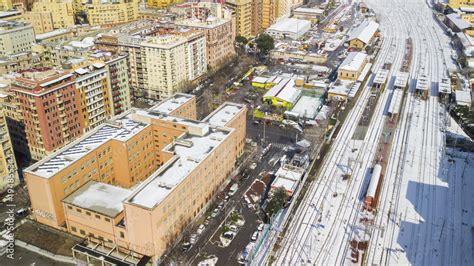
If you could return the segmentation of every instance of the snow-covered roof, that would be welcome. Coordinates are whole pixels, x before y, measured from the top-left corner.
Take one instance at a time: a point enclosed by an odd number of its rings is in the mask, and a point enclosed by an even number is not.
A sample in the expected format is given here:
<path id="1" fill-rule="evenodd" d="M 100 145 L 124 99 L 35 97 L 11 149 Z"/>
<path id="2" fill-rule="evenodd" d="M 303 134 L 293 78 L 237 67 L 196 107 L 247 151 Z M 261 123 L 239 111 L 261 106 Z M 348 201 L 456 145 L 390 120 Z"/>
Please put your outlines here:
<path id="1" fill-rule="evenodd" d="M 349 93 L 350 89 L 353 85 L 353 83 L 351 82 L 346 82 L 342 80 L 338 80 L 339 82 L 332 85 L 328 91 L 329 94 L 332 94 L 339 95 L 347 97 Z"/>
<path id="2" fill-rule="evenodd" d="M 428 77 L 424 75 L 420 75 L 420 77 L 418 77 L 416 86 L 416 90 L 429 90 L 429 85 L 430 83 Z"/>
<path id="3" fill-rule="evenodd" d="M 294 8 L 294 12 L 309 13 L 315 15 L 319 15 L 324 14 L 325 11 L 323 9 L 317 8 L 308 8 L 300 7 L 295 9 Z"/>
<path id="4" fill-rule="evenodd" d="M 68 29 L 61 28 L 63 29 L 58 29 L 48 32 L 40 34 L 35 35 L 36 40 L 41 41 L 45 39 L 46 39 L 61 35 L 72 32 Z"/>
<path id="5" fill-rule="evenodd" d="M 188 94 L 181 93 L 177 93 L 172 96 L 150 108 L 150 110 L 164 113 L 169 114 L 171 113 L 190 100 L 195 97 L 195 96 Z"/>
<path id="6" fill-rule="evenodd" d="M 471 92 L 468 90 L 456 90 L 455 93 L 456 103 L 459 105 L 463 105 L 470 106 L 472 101 L 471 98 Z"/>
<path id="7" fill-rule="evenodd" d="M 355 82 L 351 88 L 350 89 L 348 94 L 348 98 L 351 99 L 355 97 L 361 86 L 362 85 L 361 82 Z"/>
<path id="8" fill-rule="evenodd" d="M 373 83 L 376 84 L 385 84 L 387 80 L 389 72 L 389 70 L 385 69 L 380 69 L 376 74 Z"/>
<path id="9" fill-rule="evenodd" d="M 367 63 L 364 67 L 364 68 L 361 73 L 357 79 L 358 82 L 363 82 L 370 71 L 371 67 L 372 67 L 372 63 Z"/>
<path id="10" fill-rule="evenodd" d="M 300 98 L 292 109 L 291 112 L 298 113 L 300 117 L 305 117 L 309 119 L 314 119 L 317 113 L 318 109 L 321 105 L 322 103 L 320 98 L 312 96 L 304 95 L 300 97 Z"/>
<path id="11" fill-rule="evenodd" d="M 274 97 L 287 102 L 294 103 L 299 97 L 301 93 L 301 90 L 295 87 L 295 80 L 293 79 L 286 79 L 286 78 L 281 80 L 281 82 L 272 87 L 263 97 L 265 98 Z"/>
<path id="12" fill-rule="evenodd" d="M 145 128 L 147 124 L 135 121 L 130 118 L 129 113 L 124 113 L 124 115 L 105 123 L 87 134 L 50 155 L 24 170 L 40 177 L 49 178 L 72 163 L 106 142 L 113 139 L 121 141 L 125 141 Z"/>
<path id="13" fill-rule="evenodd" d="M 90 210 L 113 218 L 123 211 L 123 206 L 122 201 L 126 199 L 133 191 L 104 183 L 97 182 L 91 180 L 63 200 L 64 203 L 70 204 L 81 208 Z"/>
<path id="14" fill-rule="evenodd" d="M 252 81 L 252 82 L 259 83 L 263 83 L 267 82 L 268 78 L 266 77 L 257 76 L 253 78 Z"/>
<path id="15" fill-rule="evenodd" d="M 474 56 L 474 38 L 462 32 L 460 32 L 456 34 L 461 43 L 463 47 L 464 54 L 469 57 L 470 56 Z"/>
<path id="16" fill-rule="evenodd" d="M 274 188 L 284 187 L 286 191 L 293 192 L 294 192 L 298 185 L 299 181 L 289 179 L 282 177 L 276 177 L 272 183 L 271 186 Z"/>
<path id="17" fill-rule="evenodd" d="M 370 42 L 370 40 L 374 35 L 378 29 L 379 25 L 377 22 L 373 21 L 364 21 L 364 22 L 360 24 L 357 28 L 352 31 L 348 39 L 349 41 L 354 39 L 358 39 L 362 41 L 362 42 L 366 44 Z"/>
<path id="18" fill-rule="evenodd" d="M 271 186 L 275 188 L 282 187 L 282 186 L 288 191 L 294 191 L 296 188 L 304 173 L 304 170 L 300 168 L 292 166 L 287 165 L 283 165 L 283 166 L 279 168 L 277 172 L 275 174 L 276 177 Z"/>
<path id="19" fill-rule="evenodd" d="M 455 13 L 453 13 L 446 15 L 446 17 L 449 20 L 461 31 L 469 28 L 473 26 L 468 22 L 465 20 L 461 18 L 461 16 Z"/>
<path id="20" fill-rule="evenodd" d="M 227 102 L 221 105 L 221 106 L 206 117 L 203 121 L 208 123 L 214 126 L 227 126 L 227 125 L 244 107 L 244 105 L 239 104 L 235 103 Z"/>
<path id="21" fill-rule="evenodd" d="M 154 173 L 140 186 L 136 190 L 129 198 L 128 202 L 147 208 L 153 208 L 158 204 L 178 185 L 188 176 L 192 173 L 197 166 L 204 160 L 229 136 L 230 130 L 212 129 L 207 135 L 201 136 L 187 135 L 174 142 L 174 145 L 167 146 L 166 150 L 174 153 L 176 157 L 161 167 Z"/>
<path id="22" fill-rule="evenodd" d="M 441 93 L 447 94 L 451 94 L 452 90 L 451 89 L 451 82 L 449 78 L 441 78 L 438 83 L 438 92 Z"/>
<path id="23" fill-rule="evenodd" d="M 398 72 L 395 78 L 394 85 L 395 87 L 400 88 L 404 88 L 407 86 L 409 78 L 409 73 L 405 72 Z"/>
<path id="24" fill-rule="evenodd" d="M 311 23 L 310 21 L 293 18 L 284 18 L 269 27 L 268 30 L 281 32 L 285 32 L 297 34 L 299 32 L 303 29 L 309 27 L 311 27 Z"/>
<path id="25" fill-rule="evenodd" d="M 341 64 L 339 68 L 341 70 L 352 71 L 356 71 L 361 69 L 366 61 L 367 55 L 366 53 L 358 52 L 350 52 L 343 62 Z"/>
<path id="26" fill-rule="evenodd" d="M 373 198 L 375 197 L 378 185 L 382 172 L 382 168 L 380 164 L 376 164 L 373 169 L 368 189 L 366 195 Z"/>
<path id="27" fill-rule="evenodd" d="M 399 113 L 403 97 L 403 90 L 399 89 L 394 89 L 393 92 L 391 101 L 389 106 L 388 113 L 393 114 L 397 114 Z"/>

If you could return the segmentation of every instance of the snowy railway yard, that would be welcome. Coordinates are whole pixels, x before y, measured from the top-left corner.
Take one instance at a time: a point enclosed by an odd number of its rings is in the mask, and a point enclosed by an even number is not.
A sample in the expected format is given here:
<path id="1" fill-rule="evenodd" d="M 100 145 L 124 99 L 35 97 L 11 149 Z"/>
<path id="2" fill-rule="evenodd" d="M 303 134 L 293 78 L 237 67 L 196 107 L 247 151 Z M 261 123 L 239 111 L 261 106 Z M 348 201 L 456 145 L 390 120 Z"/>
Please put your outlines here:
<path id="1" fill-rule="evenodd" d="M 374 10 L 380 22 L 383 41 L 373 66 L 372 74 L 339 132 L 318 174 L 317 181 L 311 184 L 274 251 L 274 265 L 300 265 L 305 264 L 328 265 L 340 264 L 417 265 L 474 265 L 473 252 L 473 195 L 474 181 L 471 177 L 474 170 L 474 154 L 462 153 L 445 148 L 445 135 L 450 129 L 447 122 L 451 120 L 444 106 L 438 99 L 438 81 L 449 76 L 448 71 L 457 69 L 450 58 L 451 52 L 448 38 L 433 18 L 432 11 L 425 1 L 415 0 L 376 1 L 370 0 L 366 3 Z M 358 123 L 371 94 L 374 77 L 387 63 L 391 63 L 387 84 L 379 98 L 365 138 L 361 140 L 352 139 Z M 402 67 L 409 37 L 411 41 L 413 53 L 408 70 L 410 76 L 401 106 L 398 121 L 389 121 L 388 111 L 394 92 L 394 82 Z M 365 209 L 364 201 L 371 179 L 373 169 L 376 164 L 383 165 L 374 211 Z M 415 89 L 421 76 L 428 78 L 428 99 L 423 99 Z M 390 142 L 386 153 L 381 152 L 381 144 Z M 388 135 L 387 127 L 393 127 Z"/>

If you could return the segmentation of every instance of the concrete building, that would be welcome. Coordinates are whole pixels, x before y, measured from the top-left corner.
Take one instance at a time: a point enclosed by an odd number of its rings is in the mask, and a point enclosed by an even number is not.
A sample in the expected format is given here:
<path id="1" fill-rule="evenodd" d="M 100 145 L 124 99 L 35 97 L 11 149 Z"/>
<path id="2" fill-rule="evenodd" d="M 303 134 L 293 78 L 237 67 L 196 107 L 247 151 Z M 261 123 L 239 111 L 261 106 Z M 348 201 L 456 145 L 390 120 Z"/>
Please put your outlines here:
<path id="1" fill-rule="evenodd" d="M 179 35 L 165 35 L 148 38 L 140 44 L 143 61 L 144 75 L 144 85 L 145 89 L 142 94 L 142 97 L 153 99 L 165 99 L 177 92 L 182 92 L 189 83 L 202 76 L 207 71 L 206 48 L 206 40 L 203 33 L 190 31 Z"/>
<path id="2" fill-rule="evenodd" d="M 35 36 L 37 44 L 38 43 L 42 43 L 51 42 L 55 43 L 69 40 L 73 37 L 73 33 L 71 30 L 62 28 L 60 29 L 54 30 L 52 31 L 39 34 L 36 31 L 36 36 Z"/>
<path id="3" fill-rule="evenodd" d="M 12 1 L 10 0 L 0 0 L 0 11 L 4 11 L 11 10 L 13 8 Z"/>
<path id="4" fill-rule="evenodd" d="M 184 2 L 184 0 L 146 0 L 146 6 L 149 8 L 163 8 L 161 9 L 167 8 L 175 4 L 179 4 Z"/>
<path id="5" fill-rule="evenodd" d="M 4 110 L 0 110 L 0 149 L 1 147 L 0 156 L 0 192 L 4 192 L 6 189 L 10 188 L 20 183 L 19 178 L 17 166 L 13 148 L 7 124 L 7 121 L 3 111 Z M 3 93 L 1 96 L 0 97 L 3 97 Z"/>
<path id="6" fill-rule="evenodd" d="M 278 17 L 280 17 L 278 13 L 278 6 L 279 8 L 277 1 L 271 0 L 261 0 L 261 8 L 260 12 L 261 14 L 259 17 L 259 13 L 258 9 L 256 14 L 255 12 L 255 18 L 261 17 L 261 21 L 260 25 L 262 31 L 268 28 L 275 22 Z M 259 32 L 257 32 L 253 34 L 257 34 Z"/>
<path id="7" fill-rule="evenodd" d="M 23 132 L 12 132 L 12 137 L 16 138 L 17 142 L 26 142 L 28 150 L 17 150 L 17 148 L 21 149 L 25 147 L 14 146 L 17 152 L 26 156 L 30 156 L 34 160 L 38 160 L 58 149 L 82 134 L 83 128 L 81 113 L 79 106 L 82 104 L 78 101 L 79 93 L 75 87 L 75 79 L 73 74 L 50 69 L 33 69 L 22 73 L 22 76 L 17 78 L 12 85 L 11 90 L 15 96 L 15 102 L 18 106 L 18 123 L 23 125 Z"/>
<path id="8" fill-rule="evenodd" d="M 359 77 L 363 70 L 367 62 L 367 55 L 366 53 L 358 52 L 351 52 L 340 65 L 338 69 L 338 79 L 348 80 L 355 81 Z"/>
<path id="9" fill-rule="evenodd" d="M 111 102 L 111 115 L 114 116 L 119 114 L 131 108 L 131 97 L 129 80 L 128 69 L 129 63 L 128 58 L 128 54 L 119 54 L 117 55 L 105 56 L 105 62 L 109 75 L 109 83 Z"/>
<path id="10" fill-rule="evenodd" d="M 203 122 L 187 117 L 181 117 L 170 115 L 181 108 L 195 108 L 195 100 L 193 96 L 188 97 L 180 95 L 149 110 L 132 109 L 116 117 L 44 159 L 24 170 L 32 206 L 34 219 L 39 222 L 87 239 L 85 243 L 75 246 L 72 251 L 77 260 L 90 261 L 85 249 L 94 249 L 94 253 L 99 253 L 104 261 L 127 257 L 135 262 L 151 258 L 155 264 L 186 227 L 198 216 L 205 212 L 211 200 L 230 175 L 245 139 L 244 135 L 246 122 L 246 106 L 237 104 L 227 103 L 213 113 Z M 98 243 L 101 250 L 96 249 Z"/>
<path id="11" fill-rule="evenodd" d="M 303 36 L 306 32 L 310 30 L 311 26 L 311 22 L 306 20 L 302 20 L 293 18 L 283 18 L 271 26 L 266 30 L 268 34 L 275 38 L 282 39 L 287 39 L 285 38 L 296 40 Z"/>
<path id="12" fill-rule="evenodd" d="M 49 26 L 51 24 L 53 29 L 60 29 L 70 27 L 74 25 L 74 13 L 73 6 L 72 2 L 68 1 L 56 0 L 41 0 L 34 2 L 31 12 L 27 12 L 26 17 L 28 21 L 32 24 L 35 29 L 35 33 L 38 34 L 50 31 Z"/>
<path id="13" fill-rule="evenodd" d="M 138 17 L 138 6 L 139 4 L 137 0 L 117 0 L 119 1 L 109 0 L 104 1 L 102 0 L 92 0 L 92 3 L 85 4 L 87 12 L 87 16 L 90 25 L 111 25 L 124 23 L 136 20 Z"/>
<path id="14" fill-rule="evenodd" d="M 225 6 L 232 11 L 232 13 L 235 18 L 235 31 L 237 36 L 241 36 L 248 37 L 254 36 L 256 34 L 252 31 L 253 23 L 254 19 L 259 19 L 254 17 L 254 4 L 252 0 L 230 0 L 225 2 Z"/>
<path id="15" fill-rule="evenodd" d="M 457 33 L 460 32 L 466 33 L 468 35 L 474 37 L 474 29 L 473 25 L 469 22 L 465 20 L 459 15 L 455 13 L 451 13 L 451 14 L 446 15 L 445 23 L 452 31 Z"/>
<path id="16" fill-rule="evenodd" d="M 1 75 L 13 72 L 18 72 L 23 70 L 32 68 L 40 64 L 38 56 L 30 52 L 19 52 L 21 53 L 12 54 L 5 56 L 0 56 L 0 75 Z"/>
<path id="17" fill-rule="evenodd" d="M 324 18 L 326 12 L 322 9 L 318 8 L 306 8 L 300 7 L 293 10 L 293 17 L 298 19 L 307 20 L 311 21 L 312 23 L 316 23 L 320 21 Z"/>
<path id="18" fill-rule="evenodd" d="M 32 46 L 35 42 L 35 38 L 33 28 L 30 24 L 25 23 L 21 22 L 9 21 L 0 21 L 0 55 L 7 55 L 30 51 Z"/>
<path id="19" fill-rule="evenodd" d="M 377 34 L 379 24 L 374 21 L 365 21 L 362 23 L 356 28 L 352 31 L 348 39 L 349 45 L 349 47 L 361 50 L 365 48 L 374 38 Z"/>
<path id="20" fill-rule="evenodd" d="M 470 0 L 448 0 L 448 5 L 452 8 L 469 7 L 474 7 L 474 3 Z"/>
<path id="21" fill-rule="evenodd" d="M 221 67 L 232 58 L 235 56 L 235 51 L 234 44 L 235 36 L 233 36 L 232 23 L 231 18 L 220 18 L 209 17 L 203 20 L 195 19 L 189 19 L 176 21 L 176 25 L 181 26 L 185 26 L 194 29 L 203 31 L 206 38 L 206 44 L 207 64 L 209 69 L 213 69 Z"/>

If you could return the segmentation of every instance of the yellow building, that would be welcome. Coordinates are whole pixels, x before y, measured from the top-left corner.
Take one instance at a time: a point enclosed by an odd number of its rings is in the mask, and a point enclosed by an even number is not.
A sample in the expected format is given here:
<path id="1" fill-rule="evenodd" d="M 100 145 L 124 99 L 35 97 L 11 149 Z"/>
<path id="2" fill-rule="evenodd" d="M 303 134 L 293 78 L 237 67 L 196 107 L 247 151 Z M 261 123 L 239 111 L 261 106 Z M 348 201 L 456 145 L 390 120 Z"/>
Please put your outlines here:
<path id="1" fill-rule="evenodd" d="M 138 9 L 139 1 L 135 0 L 124 0 L 112 1 L 92 0 L 92 4 L 87 4 L 87 15 L 90 25 L 108 25 L 119 24 L 129 22 L 138 19 Z"/>
<path id="2" fill-rule="evenodd" d="M 362 23 L 356 28 L 352 31 L 348 39 L 349 45 L 350 48 L 354 48 L 360 50 L 364 49 L 375 37 L 377 34 L 379 24 L 374 21 L 365 21 Z"/>
<path id="3" fill-rule="evenodd" d="M 41 34 L 47 32 L 53 31 L 54 29 L 52 15 L 52 13 L 48 11 L 39 11 L 35 12 L 26 12 L 25 15 L 25 20 L 29 22 L 33 27 L 35 34 Z"/>
<path id="4" fill-rule="evenodd" d="M 0 11 L 4 11 L 11 10 L 13 8 L 12 1 L 10 0 L 0 0 Z"/>
<path id="5" fill-rule="evenodd" d="M 150 8 L 166 8 L 172 5 L 179 4 L 185 2 L 184 0 L 146 0 L 146 6 Z"/>
<path id="6" fill-rule="evenodd" d="M 51 31 L 46 28 L 40 32 L 36 32 L 36 28 L 40 29 L 40 27 L 34 25 L 38 24 L 41 25 L 41 22 L 48 20 L 47 12 L 50 14 L 50 22 L 43 22 L 46 24 L 52 24 L 53 29 L 57 29 L 69 27 L 74 25 L 74 14 L 72 2 L 68 2 L 59 0 L 42 0 L 33 3 L 32 11 L 27 13 L 27 18 L 30 22 L 35 28 L 35 33 L 41 33 Z M 34 21 L 38 18 L 38 22 Z M 34 13 L 29 15 L 28 13 Z"/>
<path id="7" fill-rule="evenodd" d="M 73 248 L 74 257 L 84 262 L 91 262 L 84 250 L 101 246 L 100 253 L 104 262 L 116 258 L 127 258 L 135 262 L 148 256 L 155 264 L 187 226 L 209 208 L 209 204 L 231 174 L 237 158 L 242 154 L 245 141 L 246 123 L 246 106 L 227 102 L 202 121 L 195 120 L 195 96 L 179 94 L 147 110 L 133 109 L 118 116 L 53 154 L 24 170 L 32 206 L 33 218 L 39 222 L 87 239 L 87 242 Z M 174 116 L 173 113 L 185 115 L 184 117 Z"/>
<path id="8" fill-rule="evenodd" d="M 342 63 L 338 69 L 338 79 L 356 81 L 359 76 L 362 72 L 367 62 L 367 54 L 360 52 L 352 52 L 348 54 L 348 55 Z"/>
<path id="9" fill-rule="evenodd" d="M 2 109 L 0 111 L 0 167 L 0 193 L 11 187 L 15 186 L 19 184 L 19 180 L 14 152 L 13 151 L 12 144 L 9 132 L 7 125 L 6 118 Z M 0 93 L 0 97 L 4 97 L 4 95 Z"/>
<path id="10" fill-rule="evenodd" d="M 225 2 L 225 6 L 232 10 L 233 15 L 235 18 L 235 28 L 236 34 L 241 36 L 250 37 L 253 35 L 252 30 L 253 24 L 253 20 L 256 19 L 253 15 L 253 0 L 230 0 Z"/>
<path id="11" fill-rule="evenodd" d="M 452 8 L 469 7 L 474 7 L 474 2 L 471 0 L 449 0 L 448 3 L 448 5 Z"/>
<path id="12" fill-rule="evenodd" d="M 278 11 L 278 6 L 276 1 L 272 0 L 262 0 L 261 19 L 261 26 L 262 30 L 264 30 L 271 26 L 276 20 L 279 17 L 277 13 Z M 259 17 L 261 16 L 257 16 L 255 17 Z"/>

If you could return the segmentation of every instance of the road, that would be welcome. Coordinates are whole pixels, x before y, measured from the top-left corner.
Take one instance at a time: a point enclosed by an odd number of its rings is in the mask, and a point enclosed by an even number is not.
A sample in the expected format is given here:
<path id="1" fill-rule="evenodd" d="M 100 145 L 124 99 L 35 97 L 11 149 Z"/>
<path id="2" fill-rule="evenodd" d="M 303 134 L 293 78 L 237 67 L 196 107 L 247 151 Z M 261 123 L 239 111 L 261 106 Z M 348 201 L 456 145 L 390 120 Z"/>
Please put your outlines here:
<path id="1" fill-rule="evenodd" d="M 282 239 L 281 246 L 276 252 L 276 264 L 319 264 L 330 265 L 351 263 L 349 241 L 355 239 L 369 241 L 369 251 L 368 264 L 420 264 L 427 265 L 448 263 L 449 259 L 460 262 L 462 252 L 444 251 L 453 241 L 462 240 L 467 243 L 463 249 L 466 253 L 470 246 L 470 237 L 453 237 L 449 234 L 459 234 L 448 230 L 442 231 L 443 224 L 450 224 L 449 229 L 461 224 L 467 229 L 472 222 L 466 219 L 465 211 L 469 206 L 459 207 L 453 211 L 458 214 L 458 219 L 449 219 L 449 214 L 440 210 L 439 205 L 446 205 L 439 196 L 453 195 L 446 192 L 441 193 L 443 185 L 437 177 L 439 172 L 439 151 L 444 148 L 439 129 L 445 121 L 442 115 L 446 112 L 439 105 L 437 99 L 437 82 L 446 75 L 447 69 L 451 67 L 449 42 L 434 20 L 429 7 L 422 1 L 368 1 L 369 7 L 373 6 L 380 21 L 383 40 L 382 46 L 373 66 L 374 74 L 387 62 L 392 63 L 387 87 L 383 92 L 376 107 L 365 139 L 361 141 L 351 140 L 352 135 L 369 95 L 372 76 L 343 126 L 326 159 L 317 180 L 309 189 Z M 390 102 L 394 78 L 400 68 L 404 53 L 406 38 L 413 38 L 414 48 L 414 58 L 412 62 L 411 87 L 415 85 L 419 74 L 426 74 L 432 80 L 431 95 L 427 101 L 418 100 L 409 92 L 403 111 L 414 118 L 408 138 L 413 148 L 409 149 L 410 145 L 406 145 L 401 148 L 395 145 L 392 156 L 399 157 L 407 148 L 413 169 L 404 171 L 397 178 L 390 173 L 383 185 L 380 204 L 382 210 L 377 212 L 374 225 L 366 226 L 360 222 L 362 218 L 372 218 L 373 214 L 362 211 L 362 201 L 368 184 L 383 126 L 386 120 L 386 107 Z M 399 221 L 388 219 L 392 215 L 399 215 L 408 206 L 407 201 L 416 207 L 407 213 L 412 217 L 403 222 L 408 234 L 395 229 Z M 446 242 L 435 243 L 432 235 L 446 236 Z M 408 117 L 405 113 L 397 130 L 406 130 L 405 121 Z M 403 163 L 394 162 L 390 157 L 389 170 L 395 165 L 402 167 Z M 340 180 L 343 174 L 350 174 L 351 178 L 347 181 Z M 468 198 L 471 194 L 464 192 L 463 198 Z M 395 138 L 395 144 L 399 141 L 398 134 Z M 413 10 L 417 10 L 417 16 L 413 16 Z M 388 232 L 392 233 L 390 237 L 384 237 Z M 437 256 L 445 260 L 436 260 Z M 403 202 L 397 206 L 397 201 Z"/>

